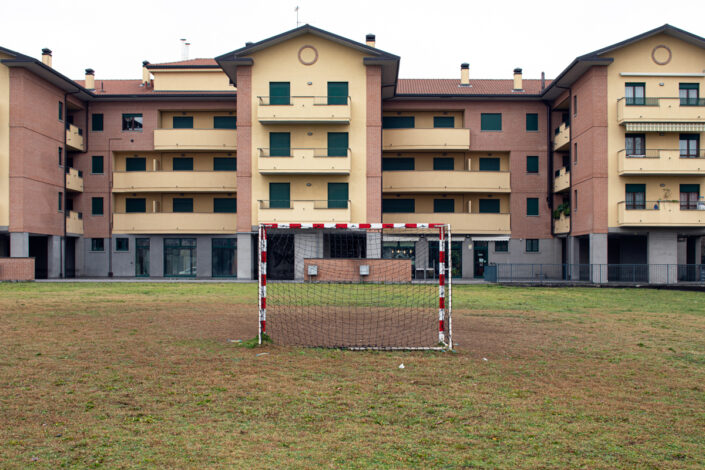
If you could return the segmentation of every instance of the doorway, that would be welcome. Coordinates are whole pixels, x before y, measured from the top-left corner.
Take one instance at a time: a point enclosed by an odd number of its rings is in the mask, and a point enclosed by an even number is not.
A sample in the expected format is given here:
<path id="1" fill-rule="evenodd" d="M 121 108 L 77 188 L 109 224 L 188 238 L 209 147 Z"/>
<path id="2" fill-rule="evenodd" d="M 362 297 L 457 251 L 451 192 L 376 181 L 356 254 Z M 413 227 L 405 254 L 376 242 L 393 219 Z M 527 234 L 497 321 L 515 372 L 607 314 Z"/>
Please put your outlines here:
<path id="1" fill-rule="evenodd" d="M 450 243 L 451 276 L 454 278 L 462 278 L 462 241 L 454 242 L 456 241 Z M 431 240 L 428 245 L 429 259 L 429 267 L 434 267 L 434 271 L 436 278 L 439 273 L 438 265 L 439 263 L 439 248 L 437 240 Z M 446 252 L 448 252 L 448 248 L 446 248 Z"/>
<path id="2" fill-rule="evenodd" d="M 484 275 L 484 271 L 485 267 L 488 263 L 488 241 L 474 241 L 473 244 L 473 250 L 474 268 L 473 273 L 475 278 L 482 278 Z"/>
<path id="3" fill-rule="evenodd" d="M 29 257 L 35 258 L 35 279 L 46 279 L 48 276 L 48 238 L 45 236 L 29 236 Z"/>
<path id="4" fill-rule="evenodd" d="M 149 277 L 150 238 L 137 238 L 135 241 L 135 277 Z"/>
<path id="5" fill-rule="evenodd" d="M 75 278 L 76 276 L 75 262 L 76 254 L 75 246 L 76 246 L 76 237 L 66 237 L 65 242 L 66 243 L 65 250 L 65 278 Z"/>
<path id="6" fill-rule="evenodd" d="M 294 280 L 295 251 L 293 234 L 267 234 L 267 278 L 274 280 Z"/>

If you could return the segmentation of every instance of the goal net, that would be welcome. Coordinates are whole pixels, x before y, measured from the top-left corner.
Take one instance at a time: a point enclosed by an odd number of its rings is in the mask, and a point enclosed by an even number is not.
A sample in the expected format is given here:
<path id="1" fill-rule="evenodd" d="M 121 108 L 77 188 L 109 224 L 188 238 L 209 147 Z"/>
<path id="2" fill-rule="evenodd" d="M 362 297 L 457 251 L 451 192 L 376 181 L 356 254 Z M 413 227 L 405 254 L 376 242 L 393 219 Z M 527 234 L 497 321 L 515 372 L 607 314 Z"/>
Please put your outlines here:
<path id="1" fill-rule="evenodd" d="M 265 332 L 274 343 L 299 346 L 362 349 L 452 349 L 450 258 L 450 226 L 442 224 L 292 224 L 263 224 L 259 228 L 259 340 Z"/>

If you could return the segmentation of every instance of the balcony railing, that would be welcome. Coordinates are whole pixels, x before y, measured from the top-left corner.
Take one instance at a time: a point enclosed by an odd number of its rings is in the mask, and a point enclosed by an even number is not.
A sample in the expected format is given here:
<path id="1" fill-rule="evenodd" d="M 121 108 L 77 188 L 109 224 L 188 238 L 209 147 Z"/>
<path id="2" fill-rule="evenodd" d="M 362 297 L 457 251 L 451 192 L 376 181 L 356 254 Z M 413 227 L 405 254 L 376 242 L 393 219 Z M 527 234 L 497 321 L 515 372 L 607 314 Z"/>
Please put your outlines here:
<path id="1" fill-rule="evenodd" d="M 469 150 L 470 146 L 470 129 L 464 128 L 408 128 L 404 129 L 383 129 L 383 150 L 388 151 L 416 151 L 457 150 Z"/>
<path id="2" fill-rule="evenodd" d="M 346 124 L 350 122 L 351 116 L 351 98 L 347 96 L 298 96 L 280 97 L 258 96 L 258 120 L 263 124 L 282 123 L 295 123 L 299 122 L 310 123 L 323 123 Z"/>
<path id="3" fill-rule="evenodd" d="M 688 203 L 685 207 L 678 201 L 647 201 L 627 202 L 623 201 L 618 203 L 618 224 L 622 226 L 660 226 L 673 227 L 702 226 L 705 222 L 705 202 Z"/>
<path id="4" fill-rule="evenodd" d="M 259 219 L 260 223 L 283 223 L 290 222 L 303 223 L 350 222 L 350 209 L 351 205 L 349 200 L 258 200 L 259 212 Z"/>
<path id="5" fill-rule="evenodd" d="M 643 151 L 638 152 L 622 150 L 618 151 L 619 171 L 619 175 L 638 175 L 647 174 L 682 175 L 705 174 L 705 151 L 701 150 L 693 151 L 683 151 L 679 149 L 647 149 Z"/>
<path id="6" fill-rule="evenodd" d="M 554 151 L 563 151 L 568 149 L 570 142 L 570 128 L 567 123 L 563 122 L 555 131 L 553 146 Z"/>
<path id="7" fill-rule="evenodd" d="M 382 176 L 383 184 L 383 191 L 390 192 L 454 192 L 458 193 L 477 192 L 483 192 L 506 193 L 511 191 L 510 180 L 510 173 L 506 171 L 477 171 L 455 170 L 437 170 L 415 171 L 384 171 Z"/>
<path id="8" fill-rule="evenodd" d="M 143 212 L 137 213 L 113 212 L 113 232 L 118 233 L 159 234 L 197 234 L 220 233 L 236 233 L 236 213 L 192 212 Z"/>
<path id="9" fill-rule="evenodd" d="M 554 172 L 554 177 L 553 192 L 559 192 L 564 191 L 570 187 L 570 171 L 567 167 L 563 167 Z"/>
<path id="10" fill-rule="evenodd" d="M 70 191 L 83 192 L 84 187 L 83 176 L 83 172 L 70 167 L 66 167 L 66 176 L 65 174 L 66 182 L 66 189 Z"/>
<path id="11" fill-rule="evenodd" d="M 82 212 L 74 211 L 68 211 L 66 214 L 66 233 L 71 234 L 82 235 L 84 232 L 83 221 L 83 217 Z"/>
<path id="12" fill-rule="evenodd" d="M 132 171 L 114 171 L 113 176 L 113 192 L 163 192 L 167 191 L 178 192 L 237 192 L 237 173 L 233 171 Z"/>
<path id="13" fill-rule="evenodd" d="M 258 162 L 260 173 L 265 174 L 349 174 L 351 167 L 351 150 L 347 148 L 259 148 L 259 154 L 260 158 Z"/>
<path id="14" fill-rule="evenodd" d="M 561 214 L 559 218 L 554 220 L 554 233 L 559 234 L 564 234 L 570 232 L 570 216 L 568 216 Z"/>
<path id="15" fill-rule="evenodd" d="M 69 150 L 85 152 L 84 140 L 82 132 L 82 129 L 72 124 L 66 123 L 66 145 Z"/>
<path id="16" fill-rule="evenodd" d="M 666 122 L 700 123 L 705 122 L 705 99 L 699 98 L 695 99 L 674 97 L 645 97 L 643 98 L 618 98 L 617 103 L 617 119 L 620 124 L 628 122 L 649 122 L 653 123 Z"/>
<path id="17" fill-rule="evenodd" d="M 154 132 L 154 150 L 213 150 L 233 151 L 237 149 L 237 131 L 234 129 L 156 129 Z"/>

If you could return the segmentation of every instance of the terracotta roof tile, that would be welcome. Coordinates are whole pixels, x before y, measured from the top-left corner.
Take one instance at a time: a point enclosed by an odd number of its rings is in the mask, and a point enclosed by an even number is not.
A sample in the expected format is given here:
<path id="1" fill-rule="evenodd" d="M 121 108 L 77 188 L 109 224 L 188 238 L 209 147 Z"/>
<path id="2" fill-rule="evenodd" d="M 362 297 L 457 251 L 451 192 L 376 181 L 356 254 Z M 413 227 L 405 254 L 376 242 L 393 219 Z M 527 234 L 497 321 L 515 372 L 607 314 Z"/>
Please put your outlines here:
<path id="1" fill-rule="evenodd" d="M 495 79 L 470 79 L 470 86 L 460 86 L 460 79 L 398 79 L 397 94 L 455 95 L 538 95 L 541 91 L 541 81 L 536 79 L 523 79 L 524 92 L 515 92 L 512 90 L 513 86 L 513 80 Z M 545 86 L 548 87 L 552 80 L 546 80 Z"/>
<path id="2" fill-rule="evenodd" d="M 187 60 L 171 62 L 153 64 L 149 64 L 147 68 L 152 68 L 168 66 L 180 66 L 184 67 L 193 66 L 218 66 L 217 62 L 212 58 L 196 58 Z"/>

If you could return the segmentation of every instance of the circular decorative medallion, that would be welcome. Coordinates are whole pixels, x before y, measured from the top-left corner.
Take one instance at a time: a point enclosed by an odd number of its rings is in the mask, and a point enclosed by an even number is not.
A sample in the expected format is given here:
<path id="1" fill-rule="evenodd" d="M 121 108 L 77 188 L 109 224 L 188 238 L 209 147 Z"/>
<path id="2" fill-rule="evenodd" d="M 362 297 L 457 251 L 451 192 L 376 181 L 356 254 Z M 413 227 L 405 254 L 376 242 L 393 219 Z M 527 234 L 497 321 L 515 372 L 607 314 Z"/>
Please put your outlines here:
<path id="1" fill-rule="evenodd" d="M 304 65 L 309 66 L 315 64 L 318 59 L 318 53 L 317 49 L 313 46 L 309 45 L 304 45 L 299 49 L 298 54 L 298 58 L 300 62 Z"/>
<path id="2" fill-rule="evenodd" d="M 671 49 L 664 45 L 657 45 L 652 51 L 651 55 L 653 62 L 659 65 L 666 65 L 671 61 L 672 55 Z"/>

